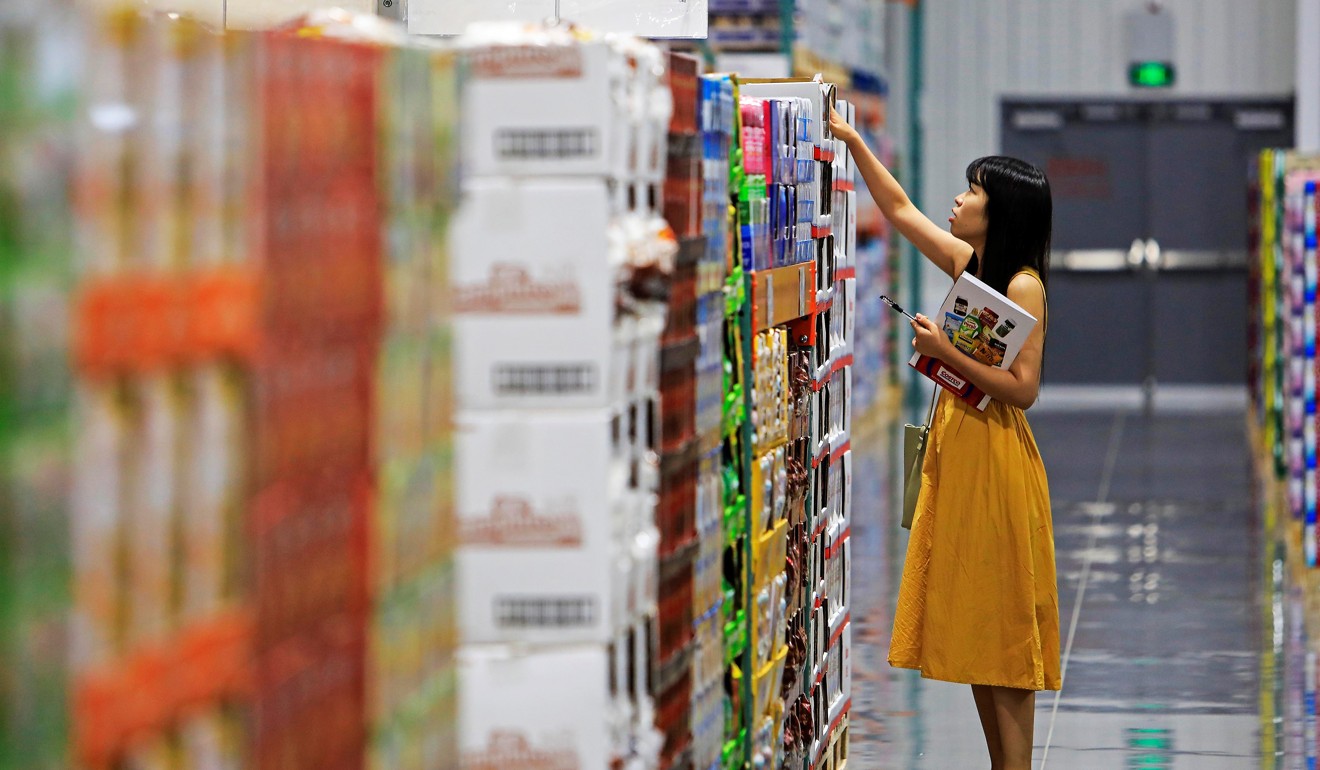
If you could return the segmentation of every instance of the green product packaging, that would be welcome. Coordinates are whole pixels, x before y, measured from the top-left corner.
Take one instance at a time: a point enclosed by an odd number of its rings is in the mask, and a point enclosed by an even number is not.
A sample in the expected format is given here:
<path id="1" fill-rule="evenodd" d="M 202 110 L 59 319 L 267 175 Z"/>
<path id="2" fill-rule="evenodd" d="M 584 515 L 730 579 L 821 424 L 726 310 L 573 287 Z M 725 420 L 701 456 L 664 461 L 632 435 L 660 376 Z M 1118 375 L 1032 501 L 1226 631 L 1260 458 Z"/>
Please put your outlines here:
<path id="1" fill-rule="evenodd" d="M 69 200 L 73 117 L 76 105 L 78 27 L 60 1 L 36 14 L 19 13 L 0 21 L 0 673 L 0 770 L 52 770 L 68 767 L 68 615 L 70 586 L 68 498 L 69 446 L 68 292 L 72 263 L 72 214 Z"/>

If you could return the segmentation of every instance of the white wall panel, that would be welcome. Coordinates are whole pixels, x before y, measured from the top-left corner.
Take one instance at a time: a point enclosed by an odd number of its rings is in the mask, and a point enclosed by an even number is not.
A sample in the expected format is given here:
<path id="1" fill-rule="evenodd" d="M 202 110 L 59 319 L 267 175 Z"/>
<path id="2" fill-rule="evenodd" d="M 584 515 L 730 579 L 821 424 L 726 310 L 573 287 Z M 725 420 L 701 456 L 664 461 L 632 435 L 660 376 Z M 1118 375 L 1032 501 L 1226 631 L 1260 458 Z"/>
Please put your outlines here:
<path id="1" fill-rule="evenodd" d="M 920 113 L 925 124 L 924 207 L 938 223 L 963 187 L 963 169 L 972 158 L 999 151 L 999 103 L 1003 96 L 1086 96 L 1129 95 L 1136 91 L 1127 85 L 1125 13 L 1144 4 L 1144 0 L 924 0 L 925 26 L 924 42 L 925 94 Z M 1179 80 L 1170 95 L 1279 95 L 1293 92 L 1296 75 L 1296 0 L 1164 0 L 1176 24 L 1175 59 Z M 947 286 L 936 271 L 927 275 L 925 306 L 939 302 Z"/>
<path id="2" fill-rule="evenodd" d="M 1297 111 L 1296 144 L 1298 149 L 1314 152 L 1320 151 L 1320 0 L 1299 0 L 1299 17 L 1297 23 L 1298 59 L 1296 67 L 1297 89 Z"/>

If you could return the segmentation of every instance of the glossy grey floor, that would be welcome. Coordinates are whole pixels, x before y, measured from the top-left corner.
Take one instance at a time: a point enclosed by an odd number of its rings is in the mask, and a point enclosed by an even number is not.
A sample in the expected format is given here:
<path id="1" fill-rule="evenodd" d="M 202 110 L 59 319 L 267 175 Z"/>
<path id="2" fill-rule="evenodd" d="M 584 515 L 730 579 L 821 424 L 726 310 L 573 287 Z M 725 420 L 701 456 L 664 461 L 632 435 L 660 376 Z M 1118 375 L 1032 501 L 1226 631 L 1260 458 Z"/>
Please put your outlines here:
<path id="1" fill-rule="evenodd" d="M 1139 411 L 1030 414 L 1050 480 L 1055 528 L 1065 672 L 1064 691 L 1038 696 L 1035 767 L 1057 769 L 1126 768 L 1220 769 L 1258 767 L 1260 624 L 1258 528 L 1252 514 L 1245 416 L 1240 413 L 1147 415 Z M 893 434 L 854 442 L 856 457 L 854 524 L 854 686 L 850 770 L 990 767 L 968 687 L 922 680 L 913 673 L 888 668 L 886 656 L 906 537 L 889 516 L 898 479 Z"/>

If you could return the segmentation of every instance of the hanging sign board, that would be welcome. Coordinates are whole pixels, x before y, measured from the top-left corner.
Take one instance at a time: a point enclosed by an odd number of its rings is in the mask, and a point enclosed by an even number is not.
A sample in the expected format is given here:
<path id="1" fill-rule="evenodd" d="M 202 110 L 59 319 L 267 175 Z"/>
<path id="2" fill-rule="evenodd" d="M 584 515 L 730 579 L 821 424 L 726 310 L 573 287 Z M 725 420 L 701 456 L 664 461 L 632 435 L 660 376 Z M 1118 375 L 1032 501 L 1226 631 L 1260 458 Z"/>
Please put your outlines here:
<path id="1" fill-rule="evenodd" d="M 470 24 L 478 22 L 513 22 L 536 23 L 560 20 L 605 33 L 629 34 L 647 38 L 706 39 L 708 24 L 708 0 L 518 0 L 514 2 L 493 2 L 489 0 L 407 0 L 407 21 L 410 34 L 455 35 L 463 33 Z"/>

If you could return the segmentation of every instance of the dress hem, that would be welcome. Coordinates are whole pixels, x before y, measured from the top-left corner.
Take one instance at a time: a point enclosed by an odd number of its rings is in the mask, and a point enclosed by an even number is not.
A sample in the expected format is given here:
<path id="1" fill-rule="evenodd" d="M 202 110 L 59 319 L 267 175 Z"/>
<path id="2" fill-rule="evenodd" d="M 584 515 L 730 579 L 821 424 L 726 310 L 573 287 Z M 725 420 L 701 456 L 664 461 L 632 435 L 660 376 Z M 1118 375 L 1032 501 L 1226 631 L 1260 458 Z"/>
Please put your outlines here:
<path id="1" fill-rule="evenodd" d="M 966 679 L 949 679 L 930 675 L 918 664 L 911 664 L 896 662 L 892 659 L 888 661 L 891 667 L 917 671 L 921 674 L 923 679 L 976 686 L 1002 687 L 1033 692 L 1050 692 L 1059 691 L 1061 687 L 1050 687 L 1046 686 L 1038 688 L 1032 687 L 1025 687 L 1015 684 L 1008 684 L 986 681 L 974 681 Z"/>

